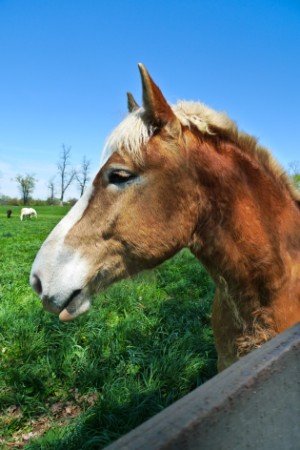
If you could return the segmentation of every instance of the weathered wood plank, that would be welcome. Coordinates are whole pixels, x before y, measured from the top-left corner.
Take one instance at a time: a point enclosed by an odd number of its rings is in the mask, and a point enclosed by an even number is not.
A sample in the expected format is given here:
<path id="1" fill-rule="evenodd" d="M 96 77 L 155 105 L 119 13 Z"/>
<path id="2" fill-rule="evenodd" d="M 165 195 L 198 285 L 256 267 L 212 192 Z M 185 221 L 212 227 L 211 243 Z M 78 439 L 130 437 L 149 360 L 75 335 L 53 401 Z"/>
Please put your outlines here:
<path id="1" fill-rule="evenodd" d="M 300 450 L 300 322 L 257 350 L 248 355 L 209 381 L 109 446 L 107 450 L 209 450 L 213 449 L 224 450 L 259 450 Z"/>

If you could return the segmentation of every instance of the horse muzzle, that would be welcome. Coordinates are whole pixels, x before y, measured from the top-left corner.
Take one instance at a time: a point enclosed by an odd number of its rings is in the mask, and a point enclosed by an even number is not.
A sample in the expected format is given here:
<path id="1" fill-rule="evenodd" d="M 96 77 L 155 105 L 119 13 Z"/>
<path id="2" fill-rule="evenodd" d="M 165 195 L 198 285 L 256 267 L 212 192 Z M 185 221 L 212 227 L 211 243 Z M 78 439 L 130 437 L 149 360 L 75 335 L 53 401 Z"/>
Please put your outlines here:
<path id="1" fill-rule="evenodd" d="M 69 250 L 65 251 L 61 250 L 57 253 L 46 253 L 50 246 L 43 246 L 40 250 L 33 264 L 30 279 L 31 286 L 41 299 L 44 309 L 59 316 L 62 321 L 71 320 L 88 310 L 91 306 L 90 293 L 88 286 L 88 265 L 85 260 Z"/>
<path id="2" fill-rule="evenodd" d="M 58 294 L 57 296 L 53 295 L 51 296 L 44 293 L 43 292 L 42 282 L 37 274 L 33 273 L 30 278 L 30 282 L 33 289 L 34 289 L 41 299 L 44 309 L 49 312 L 54 314 L 59 315 L 60 320 L 65 321 L 69 321 L 74 319 L 85 312 L 90 308 L 91 304 L 90 297 L 87 289 L 77 289 L 73 290 L 67 299 L 63 301 Z"/>

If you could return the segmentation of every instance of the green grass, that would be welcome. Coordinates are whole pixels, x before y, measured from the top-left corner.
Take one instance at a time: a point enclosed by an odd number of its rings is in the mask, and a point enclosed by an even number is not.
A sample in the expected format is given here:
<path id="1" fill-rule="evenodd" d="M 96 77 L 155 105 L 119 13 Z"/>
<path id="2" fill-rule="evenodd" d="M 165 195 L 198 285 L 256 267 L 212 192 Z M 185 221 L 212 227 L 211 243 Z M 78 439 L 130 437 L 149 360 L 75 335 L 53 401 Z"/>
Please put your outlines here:
<path id="1" fill-rule="evenodd" d="M 87 314 L 70 323 L 60 323 L 58 318 L 43 311 L 39 300 L 32 291 L 28 282 L 31 265 L 35 255 L 42 242 L 67 209 L 56 207 L 37 207 L 38 218 L 21 222 L 19 218 L 20 208 L 14 207 L 11 220 L 6 218 L 6 207 L 0 207 L 0 423 L 3 448 L 21 448 L 12 446 L 17 436 L 35 431 L 41 420 L 44 427 L 51 429 L 39 438 L 28 441 L 26 449 L 99 449 L 124 434 L 213 376 L 216 372 L 216 357 L 210 325 L 211 301 L 214 287 L 205 271 L 188 251 L 184 251 L 151 272 L 142 274 L 134 279 L 117 283 L 95 299 L 93 307 Z M 64 410 L 79 407 L 79 413 L 64 426 L 59 426 L 63 417 L 52 413 L 57 404 Z"/>

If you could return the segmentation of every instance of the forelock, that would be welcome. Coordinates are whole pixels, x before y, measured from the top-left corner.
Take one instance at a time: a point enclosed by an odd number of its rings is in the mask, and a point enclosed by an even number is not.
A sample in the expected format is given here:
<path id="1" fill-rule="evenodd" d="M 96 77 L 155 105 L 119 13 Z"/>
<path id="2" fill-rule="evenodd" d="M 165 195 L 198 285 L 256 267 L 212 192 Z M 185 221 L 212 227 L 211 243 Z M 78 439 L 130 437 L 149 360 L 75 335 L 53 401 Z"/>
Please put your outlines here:
<path id="1" fill-rule="evenodd" d="M 144 112 L 144 108 L 141 108 L 127 115 L 123 121 L 114 129 L 106 141 L 101 160 L 101 167 L 104 164 L 113 152 L 123 149 L 131 156 L 134 161 L 138 162 L 142 162 L 142 149 L 148 142 L 154 132 L 154 127 L 145 124 L 145 122 L 142 117 Z"/>

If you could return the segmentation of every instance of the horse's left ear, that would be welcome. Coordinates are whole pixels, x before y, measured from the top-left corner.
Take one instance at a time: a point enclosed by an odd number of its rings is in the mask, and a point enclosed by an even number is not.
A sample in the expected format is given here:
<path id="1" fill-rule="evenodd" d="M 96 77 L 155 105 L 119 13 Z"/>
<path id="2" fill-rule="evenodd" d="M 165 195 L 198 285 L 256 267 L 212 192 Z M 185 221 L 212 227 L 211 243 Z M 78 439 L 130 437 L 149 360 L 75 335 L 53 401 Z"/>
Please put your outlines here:
<path id="1" fill-rule="evenodd" d="M 140 108 L 138 104 L 135 100 L 133 96 L 130 92 L 127 92 L 127 102 L 128 110 L 130 113 L 135 111 Z"/>
<path id="2" fill-rule="evenodd" d="M 172 127 L 173 132 L 177 129 L 179 130 L 180 126 L 179 121 L 173 112 L 170 106 L 167 102 L 158 86 L 154 82 L 146 69 L 142 63 L 138 65 L 140 72 L 142 81 L 143 93 L 143 103 L 145 111 L 144 116 L 145 121 L 151 125 L 156 127 L 161 128 L 169 124 L 171 129 Z"/>

